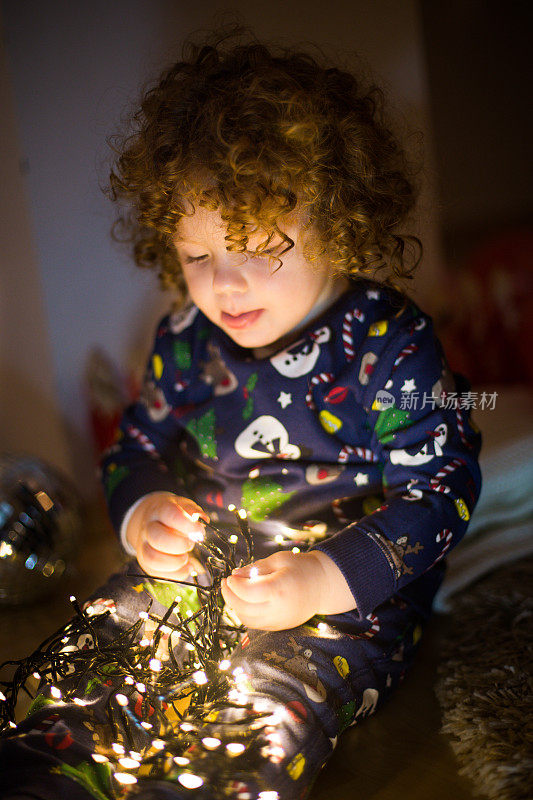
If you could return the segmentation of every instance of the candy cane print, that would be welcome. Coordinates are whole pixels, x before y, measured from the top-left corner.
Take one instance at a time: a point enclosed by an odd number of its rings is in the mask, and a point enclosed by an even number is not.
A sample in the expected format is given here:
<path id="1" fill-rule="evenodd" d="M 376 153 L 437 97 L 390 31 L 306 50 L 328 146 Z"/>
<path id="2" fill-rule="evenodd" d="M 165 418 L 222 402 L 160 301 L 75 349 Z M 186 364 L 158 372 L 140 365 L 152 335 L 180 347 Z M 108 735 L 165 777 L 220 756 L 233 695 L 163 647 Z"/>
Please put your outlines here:
<path id="1" fill-rule="evenodd" d="M 430 486 L 432 490 L 445 493 L 450 493 L 450 487 L 441 483 L 441 479 L 450 474 L 460 466 L 466 463 L 464 459 L 459 458 L 455 458 L 441 469 L 437 474 L 430 479 Z"/>
<path id="2" fill-rule="evenodd" d="M 342 500 L 350 499 L 346 497 L 344 498 L 337 498 L 333 500 L 332 505 L 332 509 L 335 516 L 339 523 L 346 525 L 351 521 L 345 516 L 341 507 Z"/>
<path id="3" fill-rule="evenodd" d="M 333 377 L 333 373 L 321 373 L 314 376 L 310 379 L 309 386 L 309 390 L 306 395 L 306 403 L 308 407 L 312 410 L 316 409 L 312 396 L 312 388 L 317 385 L 321 383 L 329 383 Z"/>
<path id="4" fill-rule="evenodd" d="M 361 447 L 348 445 L 344 445 L 340 451 L 337 459 L 338 463 L 347 463 L 350 454 L 353 454 L 366 461 L 376 463 L 378 460 L 377 456 L 369 449 Z"/>
<path id="5" fill-rule="evenodd" d="M 146 435 L 133 425 L 129 424 L 126 429 L 127 434 L 140 443 L 142 449 L 148 453 L 154 458 L 159 459 L 159 456 L 154 445 Z"/>
<path id="6" fill-rule="evenodd" d="M 371 613 L 365 618 L 371 622 L 371 626 L 370 630 L 362 634 L 362 638 L 372 639 L 380 630 L 380 623 L 378 617 Z"/>
<path id="7" fill-rule="evenodd" d="M 438 543 L 444 541 L 444 546 L 441 552 L 436 561 L 440 560 L 445 554 L 450 547 L 453 536 L 452 532 L 448 529 L 444 529 L 438 533 L 437 532 L 436 541 Z"/>
<path id="8" fill-rule="evenodd" d="M 456 415 L 457 425 L 462 443 L 472 450 L 472 445 L 467 439 L 464 432 L 464 423 L 462 415 L 460 409 L 456 406 Z"/>
<path id="9" fill-rule="evenodd" d="M 411 344 L 405 347 L 400 353 L 397 357 L 393 365 L 391 372 L 394 372 L 397 367 L 406 356 L 415 352 L 420 348 L 415 343 L 411 343 Z"/>

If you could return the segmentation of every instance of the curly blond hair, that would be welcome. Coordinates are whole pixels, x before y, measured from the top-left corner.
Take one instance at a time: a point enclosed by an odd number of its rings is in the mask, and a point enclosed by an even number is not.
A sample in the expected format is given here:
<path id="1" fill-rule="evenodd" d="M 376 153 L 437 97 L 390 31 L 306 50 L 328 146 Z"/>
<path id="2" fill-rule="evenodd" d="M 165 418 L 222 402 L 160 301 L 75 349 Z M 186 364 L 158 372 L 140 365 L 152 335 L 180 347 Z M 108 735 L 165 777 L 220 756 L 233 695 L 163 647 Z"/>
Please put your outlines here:
<path id="1" fill-rule="evenodd" d="M 277 233 L 290 249 L 294 242 L 283 232 L 283 217 L 296 210 L 302 212 L 313 232 L 313 245 L 305 255 L 311 260 L 325 253 L 336 274 L 374 276 L 383 269 L 383 282 L 398 286 L 395 280 L 411 277 L 422 250 L 418 238 L 398 232 L 414 205 L 415 195 L 404 152 L 383 117 L 383 94 L 375 85 L 365 90 L 353 74 L 322 64 L 308 53 L 268 47 L 258 42 L 235 43 L 231 35 L 202 46 L 188 42 L 181 57 L 144 96 L 129 133 L 114 145 L 117 157 L 110 176 L 111 199 L 124 201 L 129 210 L 116 221 L 115 234 L 133 243 L 136 264 L 156 270 L 164 287 L 172 287 L 183 297 L 185 288 L 179 259 L 172 241 L 181 218 L 199 205 L 218 210 L 227 226 L 227 250 L 246 252 L 249 235 L 259 233 L 265 237 L 257 252 L 266 248 Z"/>

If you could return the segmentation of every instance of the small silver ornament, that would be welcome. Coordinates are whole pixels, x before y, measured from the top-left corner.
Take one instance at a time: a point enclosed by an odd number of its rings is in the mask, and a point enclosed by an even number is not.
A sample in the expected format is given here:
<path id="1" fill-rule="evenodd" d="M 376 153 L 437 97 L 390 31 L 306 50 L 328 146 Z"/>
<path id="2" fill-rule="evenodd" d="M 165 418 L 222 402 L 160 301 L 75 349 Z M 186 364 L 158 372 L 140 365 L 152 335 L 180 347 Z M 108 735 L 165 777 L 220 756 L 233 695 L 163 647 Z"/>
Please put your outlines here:
<path id="1" fill-rule="evenodd" d="M 80 538 L 81 522 L 80 503 L 77 493 L 68 479 L 52 466 L 36 458 L 23 456 L 3 455 L 0 459 L 0 604 L 13 605 L 32 602 L 48 594 L 57 587 L 65 571 L 76 552 Z"/>

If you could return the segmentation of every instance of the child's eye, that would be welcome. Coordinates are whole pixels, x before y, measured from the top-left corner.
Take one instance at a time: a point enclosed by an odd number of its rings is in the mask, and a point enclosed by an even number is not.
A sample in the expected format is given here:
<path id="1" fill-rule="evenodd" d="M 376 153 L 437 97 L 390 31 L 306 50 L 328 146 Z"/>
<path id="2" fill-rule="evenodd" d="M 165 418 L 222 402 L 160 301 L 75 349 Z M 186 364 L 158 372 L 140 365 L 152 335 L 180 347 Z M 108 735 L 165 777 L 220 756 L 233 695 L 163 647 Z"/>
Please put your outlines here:
<path id="1" fill-rule="evenodd" d="M 278 250 L 278 246 L 275 246 L 268 249 L 264 250 L 260 252 L 252 251 L 248 254 L 252 256 L 261 258 L 262 257 L 268 257 L 274 255 L 275 255 Z"/>
<path id="2" fill-rule="evenodd" d="M 208 254 L 204 254 L 195 257 L 191 256 L 185 256 L 184 260 L 186 264 L 190 263 L 194 263 L 203 261 L 208 258 Z"/>

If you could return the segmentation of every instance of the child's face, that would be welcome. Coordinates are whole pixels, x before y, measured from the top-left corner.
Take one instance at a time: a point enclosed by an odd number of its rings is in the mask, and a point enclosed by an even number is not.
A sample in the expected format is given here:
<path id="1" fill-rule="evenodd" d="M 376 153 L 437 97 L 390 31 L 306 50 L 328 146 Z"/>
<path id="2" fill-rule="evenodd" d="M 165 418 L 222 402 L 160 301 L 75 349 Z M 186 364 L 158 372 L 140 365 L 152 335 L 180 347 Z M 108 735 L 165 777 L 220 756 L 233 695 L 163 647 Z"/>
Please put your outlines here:
<path id="1" fill-rule="evenodd" d="M 210 320 L 221 328 L 240 346 L 248 348 L 261 348 L 274 343 L 292 333 L 296 335 L 301 327 L 323 311 L 341 295 L 348 285 L 347 279 L 332 276 L 326 260 L 309 263 L 302 253 L 305 233 L 297 223 L 283 225 L 283 230 L 294 242 L 294 247 L 281 256 L 282 266 L 278 269 L 279 262 L 264 256 L 227 252 L 225 237 L 228 232 L 219 212 L 198 207 L 193 216 L 181 218 L 175 242 L 191 299 Z M 268 253 L 276 254 L 287 246 L 280 240 L 269 244 Z M 249 246 L 252 251 L 265 236 L 250 239 Z"/>

